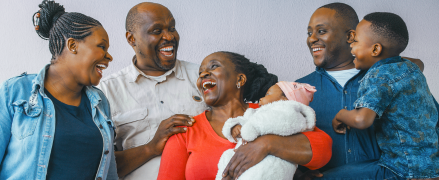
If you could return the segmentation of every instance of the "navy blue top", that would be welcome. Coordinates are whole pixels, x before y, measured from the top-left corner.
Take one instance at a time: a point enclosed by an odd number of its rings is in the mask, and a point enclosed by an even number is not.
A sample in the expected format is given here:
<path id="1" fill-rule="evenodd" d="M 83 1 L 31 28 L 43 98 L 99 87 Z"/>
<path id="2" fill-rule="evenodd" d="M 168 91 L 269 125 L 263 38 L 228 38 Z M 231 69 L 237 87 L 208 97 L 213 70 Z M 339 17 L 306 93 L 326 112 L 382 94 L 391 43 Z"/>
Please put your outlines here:
<path id="1" fill-rule="evenodd" d="M 56 129 L 52 149 L 48 166 L 47 177 L 48 180 L 55 179 L 93 179 L 95 178 L 102 154 L 103 148 L 103 141 L 102 136 L 97 126 L 92 119 L 91 104 L 85 92 L 83 90 L 80 104 L 78 107 L 65 104 L 59 101 L 55 98 L 45 89 L 45 92 L 52 101 L 55 108 Z"/>
<path id="2" fill-rule="evenodd" d="M 316 70 L 312 73 L 295 81 L 297 82 L 306 83 L 316 87 L 317 92 L 315 92 L 313 100 L 309 105 L 316 111 L 316 126 L 328 134 L 333 139 L 332 153 L 332 157 L 328 164 L 321 168 L 320 171 L 321 172 L 350 163 L 372 160 L 378 160 L 380 157 L 380 152 L 375 133 L 374 126 L 362 130 L 351 128 L 352 129 L 347 129 L 346 134 L 336 134 L 332 127 L 332 120 L 341 109 L 354 110 L 354 103 L 357 99 L 357 93 L 360 85 L 359 81 L 365 76 L 366 71 L 361 71 L 347 82 L 343 88 L 332 76 L 331 76 L 322 68 L 316 67 Z M 439 106 L 434 99 L 437 108 Z"/>

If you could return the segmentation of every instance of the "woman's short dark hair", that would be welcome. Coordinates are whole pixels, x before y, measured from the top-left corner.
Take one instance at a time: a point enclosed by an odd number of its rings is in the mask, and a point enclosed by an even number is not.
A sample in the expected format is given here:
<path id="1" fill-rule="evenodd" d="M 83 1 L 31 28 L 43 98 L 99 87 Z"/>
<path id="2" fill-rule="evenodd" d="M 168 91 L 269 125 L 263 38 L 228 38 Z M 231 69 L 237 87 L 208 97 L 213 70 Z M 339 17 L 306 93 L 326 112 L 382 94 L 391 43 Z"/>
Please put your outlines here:
<path id="1" fill-rule="evenodd" d="M 233 52 L 221 51 L 221 52 L 226 54 L 234 65 L 237 72 L 245 74 L 247 78 L 247 82 L 243 85 L 244 91 L 244 100 L 254 102 L 259 100 L 260 98 L 264 97 L 269 88 L 278 82 L 278 78 L 276 75 L 269 73 L 263 65 L 252 62 L 248 59 L 242 55 Z"/>
<path id="2" fill-rule="evenodd" d="M 77 40 L 81 40 L 93 33 L 91 29 L 98 26 L 102 26 L 100 22 L 90 17 L 80 13 L 72 12 L 66 12 L 63 6 L 53 1 L 43 0 L 39 6 L 40 10 L 34 14 L 33 19 L 37 34 L 42 38 L 49 41 L 49 48 L 52 55 L 52 64 L 54 59 L 61 54 L 65 46 L 65 41 L 69 38 L 73 38 Z M 40 17 L 38 19 L 37 13 Z"/>

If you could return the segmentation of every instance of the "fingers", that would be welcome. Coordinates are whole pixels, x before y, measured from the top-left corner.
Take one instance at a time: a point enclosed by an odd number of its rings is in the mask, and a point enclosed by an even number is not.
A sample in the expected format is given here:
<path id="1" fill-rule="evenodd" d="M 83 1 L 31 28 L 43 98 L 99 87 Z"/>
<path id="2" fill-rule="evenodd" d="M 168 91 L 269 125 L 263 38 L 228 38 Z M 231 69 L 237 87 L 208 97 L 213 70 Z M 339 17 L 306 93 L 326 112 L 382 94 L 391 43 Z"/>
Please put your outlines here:
<path id="1" fill-rule="evenodd" d="M 185 115 L 177 114 L 161 122 L 160 126 L 162 126 L 162 123 L 166 129 L 176 126 L 192 126 L 195 121 L 196 120 L 192 119 L 194 118 L 187 115 Z"/>
<path id="2" fill-rule="evenodd" d="M 236 161 L 237 157 L 236 158 L 236 153 L 231 159 L 225 169 L 223 173 L 223 177 L 231 176 L 229 177 L 233 178 L 234 177 L 233 175 L 233 171 L 234 172 L 236 167 L 238 166 L 239 162 Z"/>

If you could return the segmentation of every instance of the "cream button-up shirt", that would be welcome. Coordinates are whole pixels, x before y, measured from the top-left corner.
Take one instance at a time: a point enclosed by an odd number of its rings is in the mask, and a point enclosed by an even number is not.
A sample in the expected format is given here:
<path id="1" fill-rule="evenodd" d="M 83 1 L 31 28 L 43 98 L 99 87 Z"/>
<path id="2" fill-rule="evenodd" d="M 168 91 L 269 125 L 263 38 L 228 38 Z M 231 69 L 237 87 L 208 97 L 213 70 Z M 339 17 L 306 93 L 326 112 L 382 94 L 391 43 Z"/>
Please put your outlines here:
<path id="1" fill-rule="evenodd" d="M 197 90 L 196 82 L 198 77 L 199 65 L 188 62 L 177 60 L 175 67 L 161 76 L 155 77 L 146 75 L 136 67 L 134 60 L 131 65 L 114 74 L 113 74 L 101 81 L 98 87 L 102 90 L 109 100 L 111 110 L 112 118 L 116 127 L 116 132 L 115 145 L 118 151 L 125 150 L 143 145 L 149 143 L 154 136 L 160 123 L 170 117 L 176 114 L 184 114 L 192 116 L 198 115 L 208 108 L 204 102 L 201 93 Z M 161 157 L 157 157 L 152 159 L 129 174 L 122 179 L 128 180 L 135 179 L 157 179 Z"/>

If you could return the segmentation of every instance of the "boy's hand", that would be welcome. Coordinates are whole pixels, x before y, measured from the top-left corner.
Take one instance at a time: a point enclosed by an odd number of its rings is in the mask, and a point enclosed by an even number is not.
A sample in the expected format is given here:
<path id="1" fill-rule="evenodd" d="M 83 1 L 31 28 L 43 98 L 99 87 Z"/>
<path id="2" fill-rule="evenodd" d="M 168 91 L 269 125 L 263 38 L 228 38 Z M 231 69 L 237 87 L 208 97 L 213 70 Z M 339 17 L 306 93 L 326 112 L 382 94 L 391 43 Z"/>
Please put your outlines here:
<path id="1" fill-rule="evenodd" d="M 237 138 L 241 138 L 241 134 L 240 136 L 241 132 L 240 131 L 242 126 L 238 124 L 239 125 L 235 125 L 231 130 L 231 134 L 234 139 L 236 142 L 238 141 Z"/>
<path id="2" fill-rule="evenodd" d="M 347 127 L 344 123 L 340 121 L 335 118 L 334 118 L 332 122 L 332 124 L 333 128 L 336 133 L 345 134 L 346 132 L 346 127 Z"/>

